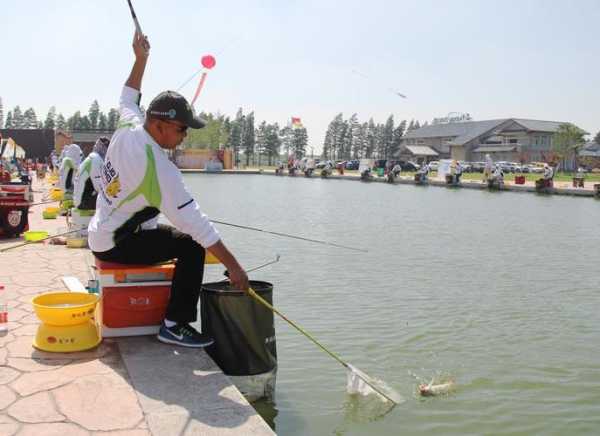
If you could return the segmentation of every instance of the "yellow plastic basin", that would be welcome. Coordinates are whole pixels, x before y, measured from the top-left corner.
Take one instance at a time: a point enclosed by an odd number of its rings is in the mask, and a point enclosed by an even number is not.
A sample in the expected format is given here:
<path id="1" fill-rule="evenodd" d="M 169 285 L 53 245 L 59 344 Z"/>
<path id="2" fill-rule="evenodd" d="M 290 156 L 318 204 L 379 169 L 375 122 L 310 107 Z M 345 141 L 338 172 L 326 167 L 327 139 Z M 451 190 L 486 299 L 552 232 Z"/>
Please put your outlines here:
<path id="1" fill-rule="evenodd" d="M 56 188 L 52 188 L 49 194 L 50 199 L 58 201 L 63 199 L 64 195 L 64 191 L 62 189 Z"/>
<path id="2" fill-rule="evenodd" d="M 92 320 L 87 320 L 86 322 L 70 326 L 56 326 L 45 324 L 40 324 L 33 342 L 34 347 L 43 351 L 52 352 L 64 352 L 62 353 L 84 351 L 95 347 L 101 342 L 101 338 L 97 324 Z"/>
<path id="3" fill-rule="evenodd" d="M 44 212 L 56 214 L 60 212 L 60 207 L 54 206 L 49 206 L 44 209 Z"/>
<path id="4" fill-rule="evenodd" d="M 94 294 L 63 292 L 55 292 L 42 294 L 33 298 L 32 302 L 36 314 L 43 324 L 58 326 L 67 326 L 81 324 L 87 321 L 93 316 L 96 304 L 98 303 L 99 297 Z"/>
<path id="5" fill-rule="evenodd" d="M 44 219 L 56 219 L 58 214 L 58 211 L 50 210 L 48 209 L 55 209 L 53 208 L 47 208 L 46 210 L 42 211 L 42 215 Z"/>
<path id="6" fill-rule="evenodd" d="M 47 231 L 28 231 L 24 233 L 24 239 L 27 241 L 35 242 L 47 238 L 49 235 Z"/>

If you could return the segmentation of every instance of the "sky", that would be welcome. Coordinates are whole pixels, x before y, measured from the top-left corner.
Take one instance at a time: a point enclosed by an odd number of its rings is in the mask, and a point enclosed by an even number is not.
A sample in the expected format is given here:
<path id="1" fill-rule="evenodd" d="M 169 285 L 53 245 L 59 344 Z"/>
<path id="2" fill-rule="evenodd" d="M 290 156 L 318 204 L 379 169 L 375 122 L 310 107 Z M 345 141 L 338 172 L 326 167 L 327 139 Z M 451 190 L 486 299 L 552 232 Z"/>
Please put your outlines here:
<path id="1" fill-rule="evenodd" d="M 234 116 L 238 108 L 255 112 L 256 125 L 263 120 L 285 125 L 292 116 L 300 117 L 309 134 L 309 151 L 320 152 L 328 123 L 341 111 L 346 119 L 356 112 L 360 121 L 384 122 L 392 114 L 397 124 L 401 119 L 427 121 L 455 112 L 469 113 L 476 120 L 512 117 L 572 122 L 594 136 L 600 129 L 600 0 L 551 1 L 547 0 L 469 0 L 369 1 L 298 0 L 228 1 L 172 0 L 168 2 L 132 0 L 140 23 L 152 46 L 142 90 L 142 105 L 164 89 L 177 89 L 200 68 L 200 58 L 208 53 L 216 56 L 217 66 L 209 72 L 205 86 L 196 104 L 196 110 Z M 27 2 L 1 0 L 2 30 L 0 72 L 0 92 L 5 114 L 17 104 L 24 110 L 32 106 L 42 120 L 52 104 L 67 117 L 79 110 L 85 113 L 95 98 L 105 112 L 118 105 L 119 93 L 134 61 L 131 45 L 134 28 L 126 0 L 31 0 Z M 179 91 L 191 100 L 199 78 L 195 78 Z"/>

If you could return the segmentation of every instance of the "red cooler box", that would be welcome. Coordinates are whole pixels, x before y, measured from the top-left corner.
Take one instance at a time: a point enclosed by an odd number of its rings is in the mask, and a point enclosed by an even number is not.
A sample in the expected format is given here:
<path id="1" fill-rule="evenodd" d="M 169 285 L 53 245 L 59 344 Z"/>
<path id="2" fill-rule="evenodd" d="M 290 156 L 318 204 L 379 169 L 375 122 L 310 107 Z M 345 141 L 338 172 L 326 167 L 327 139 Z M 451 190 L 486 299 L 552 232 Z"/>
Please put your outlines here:
<path id="1" fill-rule="evenodd" d="M 103 262 L 96 259 L 96 267 L 95 276 L 97 281 L 100 296 L 99 315 L 103 337 L 130 336 L 156 334 L 164 317 L 169 300 L 171 284 L 174 268 L 172 263 L 160 265 L 131 265 Z"/>
<path id="2" fill-rule="evenodd" d="M 139 326 L 158 325 L 163 321 L 170 295 L 170 286 L 133 286 L 129 287 L 107 287 L 103 289 L 101 298 L 103 310 L 103 315 L 102 319 L 103 323 L 106 327 L 112 328 L 135 327 Z"/>

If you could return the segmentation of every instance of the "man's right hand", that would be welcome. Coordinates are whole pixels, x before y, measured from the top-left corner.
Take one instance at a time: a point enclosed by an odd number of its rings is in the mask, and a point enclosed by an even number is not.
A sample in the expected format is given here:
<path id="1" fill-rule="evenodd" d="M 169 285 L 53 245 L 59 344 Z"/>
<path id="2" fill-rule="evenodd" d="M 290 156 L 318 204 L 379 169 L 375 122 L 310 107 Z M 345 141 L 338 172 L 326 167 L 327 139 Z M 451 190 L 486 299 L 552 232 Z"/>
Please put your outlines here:
<path id="1" fill-rule="evenodd" d="M 142 35 L 135 31 L 132 47 L 133 45 L 133 48 L 136 59 L 141 60 L 145 60 L 149 57 L 150 45 L 148 39 L 145 35 Z"/>
<path id="2" fill-rule="evenodd" d="M 244 269 L 240 268 L 233 268 L 228 270 L 229 274 L 228 275 L 233 288 L 245 291 L 249 289 L 248 277 Z"/>

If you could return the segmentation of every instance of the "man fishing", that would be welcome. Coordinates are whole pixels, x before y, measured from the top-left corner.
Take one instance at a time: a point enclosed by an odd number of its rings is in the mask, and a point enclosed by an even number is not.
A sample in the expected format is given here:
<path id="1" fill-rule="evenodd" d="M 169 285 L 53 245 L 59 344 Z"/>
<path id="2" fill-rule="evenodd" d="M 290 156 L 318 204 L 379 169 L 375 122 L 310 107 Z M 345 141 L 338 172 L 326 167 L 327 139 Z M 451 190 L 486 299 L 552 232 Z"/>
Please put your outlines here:
<path id="1" fill-rule="evenodd" d="M 133 264 L 151 264 L 177 258 L 166 316 L 158 334 L 158 339 L 163 342 L 189 347 L 204 347 L 213 343 L 213 339 L 189 325 L 196 320 L 199 295 L 203 277 L 205 248 L 215 255 L 227 268 L 233 288 L 248 290 L 248 275 L 221 240 L 220 235 L 187 190 L 180 171 L 167 157 L 164 151 L 173 149 L 184 140 L 188 128 L 198 129 L 205 126 L 184 97 L 173 91 L 162 92 L 152 100 L 144 117 L 139 107 L 141 85 L 151 47 L 146 37 L 136 31 L 133 43 L 135 62 L 120 96 L 120 123 L 112 138 L 105 158 L 96 212 L 89 225 L 89 246 L 99 260 Z M 161 211 L 174 226 L 158 225 L 157 218 Z"/>
<path id="2" fill-rule="evenodd" d="M 60 160 L 59 177 L 59 187 L 69 195 L 73 193 L 74 187 L 74 182 L 82 157 L 82 153 L 81 149 L 78 145 L 73 143 L 74 144 L 65 145 L 61 154 Z"/>
<path id="3" fill-rule="evenodd" d="M 97 194 L 101 189 L 100 183 L 104 159 L 109 143 L 109 139 L 105 137 L 100 137 L 96 142 L 92 151 L 81 164 L 75 181 L 74 196 L 74 205 L 77 209 L 84 210 L 95 210 Z"/>

